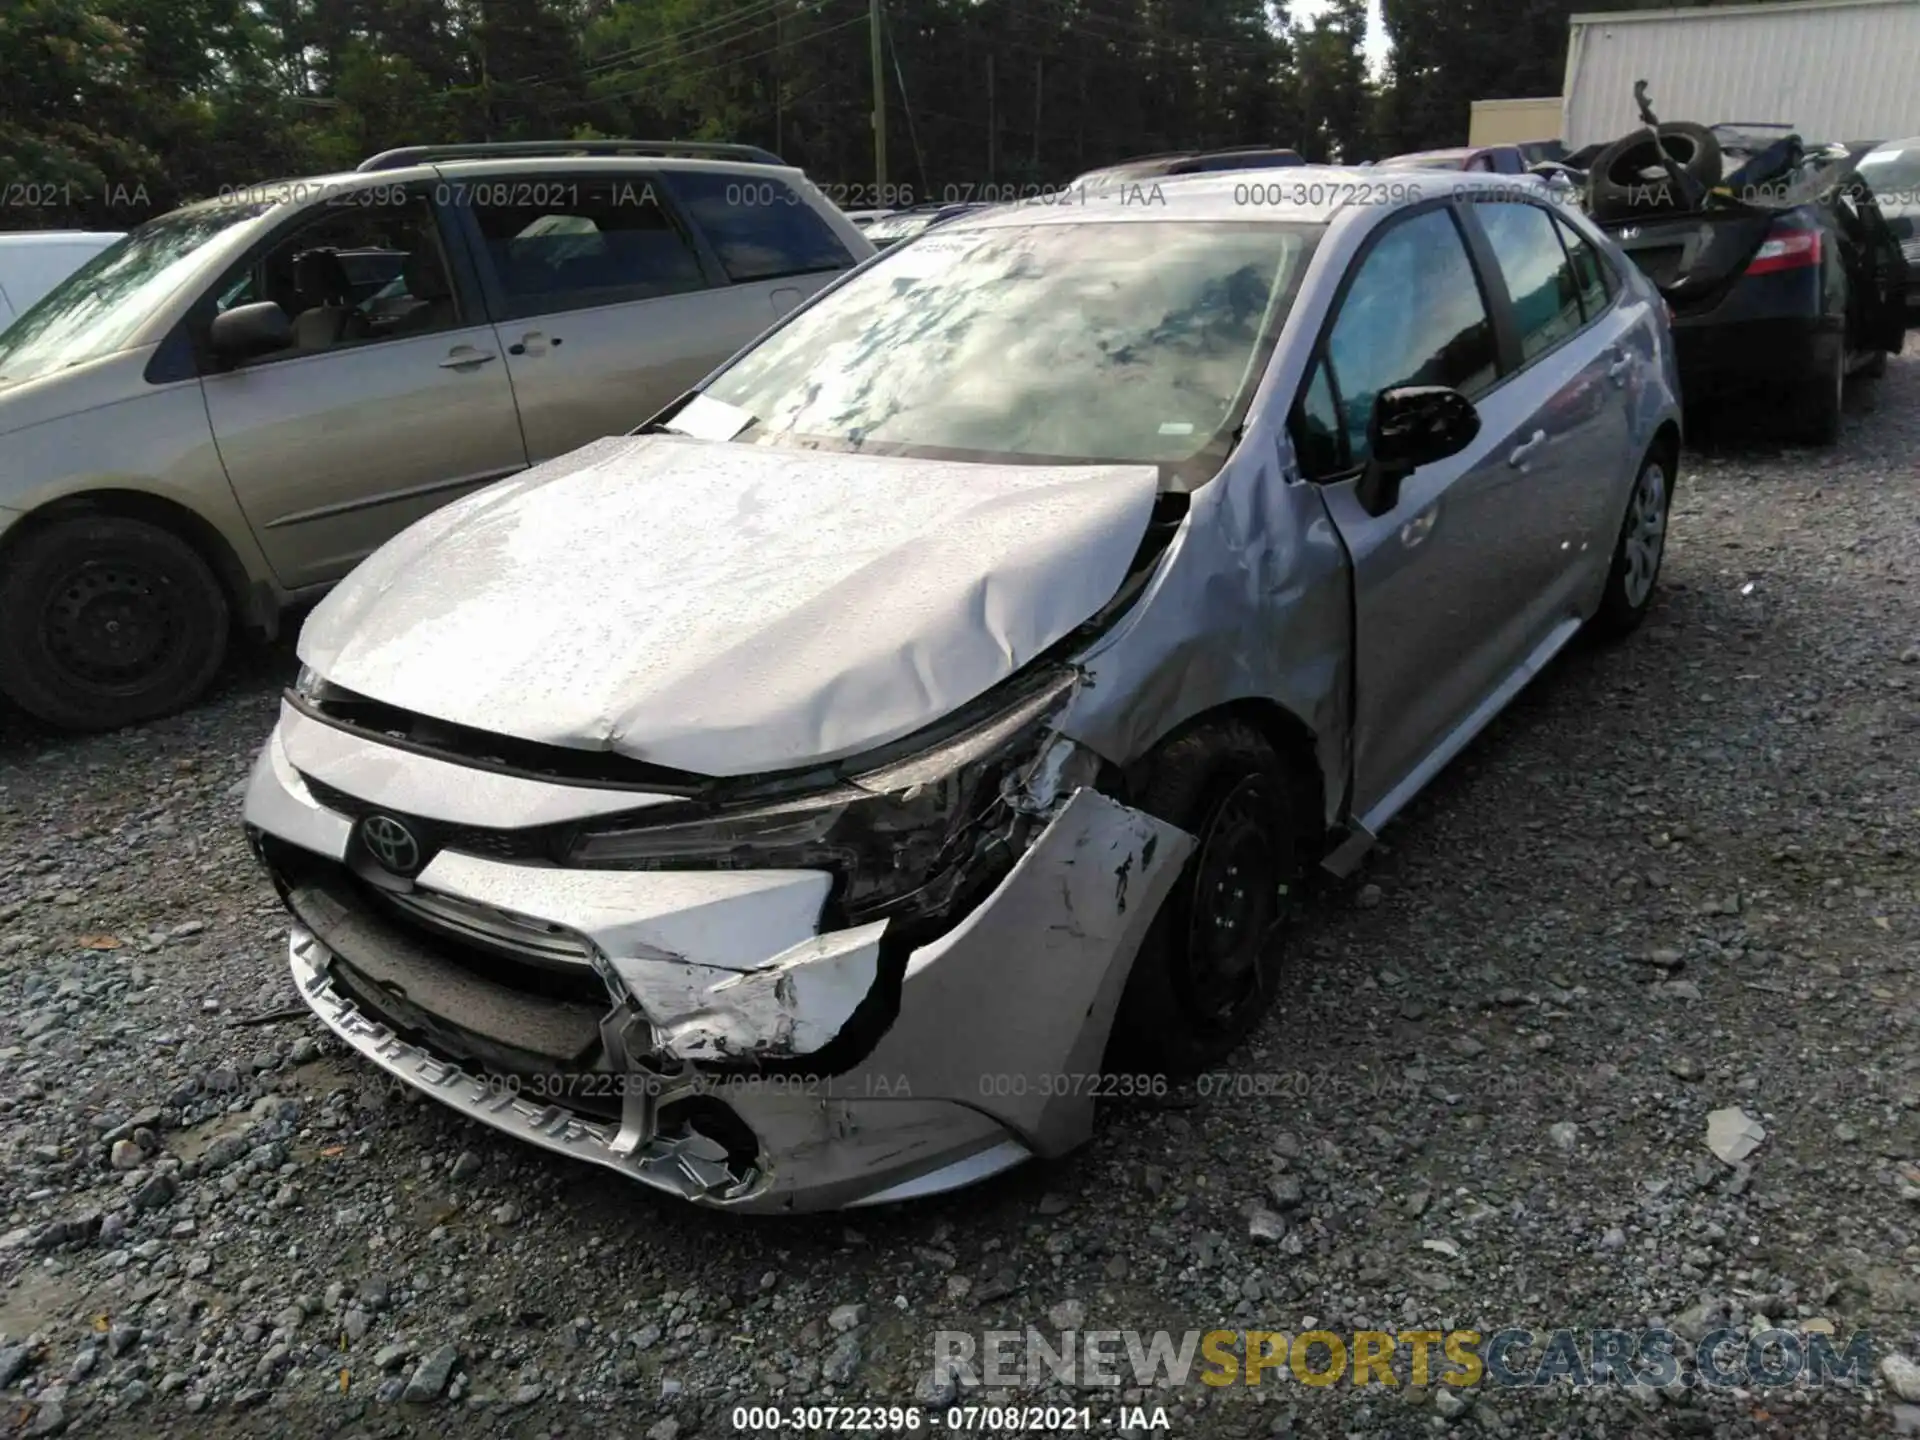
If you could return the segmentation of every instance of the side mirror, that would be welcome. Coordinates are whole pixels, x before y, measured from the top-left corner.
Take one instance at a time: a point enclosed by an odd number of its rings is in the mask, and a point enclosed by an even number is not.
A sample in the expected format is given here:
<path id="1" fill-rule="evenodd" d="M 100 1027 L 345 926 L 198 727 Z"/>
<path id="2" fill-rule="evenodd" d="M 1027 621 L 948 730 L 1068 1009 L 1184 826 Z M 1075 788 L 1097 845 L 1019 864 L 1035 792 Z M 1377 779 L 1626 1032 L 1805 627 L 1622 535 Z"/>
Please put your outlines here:
<path id="1" fill-rule="evenodd" d="M 213 352 L 224 360 L 235 363 L 291 346 L 293 342 L 291 323 L 284 310 L 275 302 L 265 301 L 236 307 L 218 315 L 209 328 L 208 343 Z"/>
<path id="2" fill-rule="evenodd" d="M 1480 431 L 1480 418 L 1472 402 L 1454 388 L 1433 386 L 1404 386 L 1384 391 L 1377 397 L 1369 426 L 1369 458 L 1356 486 L 1356 497 L 1369 515 L 1383 515 L 1397 507 L 1401 483 L 1418 468 L 1459 453 L 1472 443 Z"/>

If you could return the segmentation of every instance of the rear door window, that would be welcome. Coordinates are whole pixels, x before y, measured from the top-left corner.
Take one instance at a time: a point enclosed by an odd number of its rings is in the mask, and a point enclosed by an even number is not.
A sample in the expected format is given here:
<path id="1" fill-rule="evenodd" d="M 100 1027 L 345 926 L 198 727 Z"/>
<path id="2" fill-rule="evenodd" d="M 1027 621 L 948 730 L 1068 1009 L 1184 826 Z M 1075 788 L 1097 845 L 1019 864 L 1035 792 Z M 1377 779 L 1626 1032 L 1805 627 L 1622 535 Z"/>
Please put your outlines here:
<path id="1" fill-rule="evenodd" d="M 1582 328 L 1584 321 L 1581 295 L 1572 262 L 1558 237 L 1554 218 L 1543 208 L 1520 201 L 1495 201 L 1478 203 L 1473 209 L 1488 239 L 1509 294 L 1525 363 L 1559 346 Z"/>
<path id="2" fill-rule="evenodd" d="M 849 268 L 855 258 L 805 195 L 779 176 L 678 170 L 668 177 L 673 192 L 713 249 L 729 279 L 740 283 Z"/>
<path id="3" fill-rule="evenodd" d="M 525 182 L 506 180 L 451 184 L 455 201 L 469 205 L 510 319 L 627 302 L 702 289 L 707 284 L 695 248 L 662 203 L 655 178 L 639 176 L 608 179 Z"/>
<path id="4" fill-rule="evenodd" d="M 1607 308 L 1618 288 L 1618 281 L 1605 257 L 1579 231 L 1556 217 L 1553 222 L 1567 250 L 1581 301 L 1585 319 L 1591 321 Z"/>

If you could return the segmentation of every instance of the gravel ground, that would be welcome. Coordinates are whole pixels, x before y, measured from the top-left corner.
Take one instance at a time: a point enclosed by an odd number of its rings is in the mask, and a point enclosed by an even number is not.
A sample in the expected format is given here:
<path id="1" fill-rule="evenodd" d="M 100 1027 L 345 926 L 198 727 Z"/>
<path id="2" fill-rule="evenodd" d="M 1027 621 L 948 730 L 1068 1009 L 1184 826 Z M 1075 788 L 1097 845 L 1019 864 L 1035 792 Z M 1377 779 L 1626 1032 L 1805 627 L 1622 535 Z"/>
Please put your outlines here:
<path id="1" fill-rule="evenodd" d="M 1232 1067 L 1285 1093 L 1109 1109 L 1087 1149 L 964 1194 L 893 1211 L 770 1222 L 707 1214 L 518 1146 L 390 1087 L 289 1011 L 282 916 L 238 833 L 239 791 L 293 662 L 286 646 L 243 659 L 210 704 L 137 733 L 68 741 L 0 714 L 0 1418 L 0 1433 L 697 1436 L 731 1434 L 736 1402 L 911 1402 L 928 1389 L 934 1329 L 1466 1328 L 1741 1324 L 1872 1328 L 1878 1348 L 1869 1384 L 1814 1393 L 1435 1392 L 1267 1385 L 1158 1394 L 1175 1435 L 1858 1435 L 1908 1426 L 1879 1357 L 1920 1352 L 1920 827 L 1920 345 L 1856 397 L 1842 446 L 1825 454 L 1723 438 L 1684 470 L 1664 591 L 1647 630 L 1623 647 L 1568 656 L 1402 819 L 1359 877 L 1314 902 L 1286 1003 Z M 1740 1168 L 1708 1153 L 1707 1114 L 1729 1106 L 1758 1120 L 1767 1139 Z M 1056 1386 L 999 1398 L 1087 1401 Z"/>

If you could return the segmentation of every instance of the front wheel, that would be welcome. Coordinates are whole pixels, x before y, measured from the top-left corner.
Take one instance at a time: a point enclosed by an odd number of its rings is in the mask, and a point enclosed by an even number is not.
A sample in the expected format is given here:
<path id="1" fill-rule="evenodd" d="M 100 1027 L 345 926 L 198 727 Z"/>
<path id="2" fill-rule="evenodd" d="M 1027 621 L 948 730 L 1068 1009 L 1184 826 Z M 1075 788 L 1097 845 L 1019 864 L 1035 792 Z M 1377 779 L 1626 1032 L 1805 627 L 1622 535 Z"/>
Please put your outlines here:
<path id="1" fill-rule="evenodd" d="M 0 561 L 0 691 L 30 714 L 59 728 L 81 731 L 107 730 L 170 713 L 193 701 L 210 684 L 226 653 L 231 619 L 227 598 L 209 565 L 192 546 L 172 532 L 143 521 L 118 516 L 80 516 L 48 523 L 24 535 Z"/>
<path id="2" fill-rule="evenodd" d="M 1649 609 L 1663 561 L 1671 507 L 1673 472 L 1666 454 L 1656 450 L 1645 459 L 1636 478 L 1617 540 L 1602 602 L 1591 624 L 1602 639 L 1626 635 L 1640 625 Z"/>
<path id="3" fill-rule="evenodd" d="M 1165 745 L 1150 762 L 1139 807 L 1195 836 L 1196 846 L 1135 959 L 1115 1022 L 1114 1049 L 1121 1062 L 1149 1073 L 1190 1074 L 1225 1057 L 1269 1009 L 1283 955 L 1279 941 L 1299 902 L 1308 786 L 1257 730 L 1238 719 L 1198 727 Z"/>

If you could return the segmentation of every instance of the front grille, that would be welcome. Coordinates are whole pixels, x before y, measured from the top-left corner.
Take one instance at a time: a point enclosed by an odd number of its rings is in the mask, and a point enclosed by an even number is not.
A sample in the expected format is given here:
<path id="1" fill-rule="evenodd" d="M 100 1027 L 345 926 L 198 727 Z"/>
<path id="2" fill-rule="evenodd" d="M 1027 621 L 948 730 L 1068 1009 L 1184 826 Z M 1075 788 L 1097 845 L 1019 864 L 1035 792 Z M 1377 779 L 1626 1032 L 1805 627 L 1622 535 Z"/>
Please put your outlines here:
<path id="1" fill-rule="evenodd" d="M 381 893 L 380 897 L 404 918 L 422 927 L 485 950 L 535 964 L 578 971 L 591 969 L 595 947 L 584 937 L 564 927 L 462 899 L 416 888 L 408 893 Z"/>
<path id="2" fill-rule="evenodd" d="M 596 952 L 586 936 L 545 921 L 426 891 L 396 893 L 365 883 L 346 866 L 267 835 L 261 835 L 261 854 L 281 899 L 291 907 L 291 892 L 301 888 L 324 890 L 341 915 L 364 914 L 370 923 L 398 936 L 443 962 L 487 981 L 525 994 L 586 1005 L 603 1014 L 612 999 L 594 963 Z"/>
<path id="3" fill-rule="evenodd" d="M 551 861 L 558 858 L 561 838 L 555 828 L 505 829 L 450 824 L 418 818 L 351 796 L 302 771 L 302 777 L 315 799 L 327 808 L 356 821 L 374 813 L 387 814 L 412 822 L 438 848 L 506 861 Z"/>
<path id="4" fill-rule="evenodd" d="M 498 963 L 392 921 L 381 910 L 366 904 L 364 895 L 338 867 L 320 865 L 304 879 L 290 878 L 288 907 L 334 956 L 333 972 L 371 1008 L 397 1027 L 435 1036 L 442 1053 L 483 1060 L 487 1068 L 533 1073 L 559 1062 L 565 1069 L 590 1068 L 600 1048 L 600 1020 L 609 1006 L 605 990 L 589 972 L 594 988 L 578 995 L 555 971 L 538 972 L 550 983 L 530 985 Z"/>

